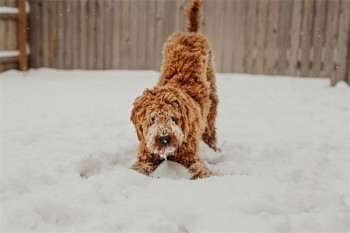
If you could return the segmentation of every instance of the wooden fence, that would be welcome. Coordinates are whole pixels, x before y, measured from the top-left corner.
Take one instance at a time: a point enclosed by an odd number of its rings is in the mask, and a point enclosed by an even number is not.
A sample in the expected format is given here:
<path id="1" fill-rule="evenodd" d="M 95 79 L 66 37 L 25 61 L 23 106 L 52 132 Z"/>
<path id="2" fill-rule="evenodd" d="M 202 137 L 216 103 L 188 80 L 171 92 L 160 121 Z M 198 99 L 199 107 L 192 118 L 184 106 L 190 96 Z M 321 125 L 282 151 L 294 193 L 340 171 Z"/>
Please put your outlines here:
<path id="1" fill-rule="evenodd" d="M 333 84 L 338 80 L 345 80 L 350 83 L 349 59 L 350 55 L 350 0 L 204 0 L 204 9 L 201 30 L 211 41 L 215 56 L 216 68 L 218 72 L 228 72 L 309 77 L 330 77 Z M 29 39 L 31 51 L 30 60 L 31 67 L 48 67 L 66 69 L 152 69 L 159 70 L 161 61 L 161 51 L 164 41 L 172 32 L 184 29 L 183 7 L 190 0 L 47 0 L 29 0 L 31 10 L 29 20 L 30 32 Z"/>
<path id="2" fill-rule="evenodd" d="M 27 57 L 27 23 L 26 8 L 26 4 L 25 0 L 1 0 L 0 5 L 0 68 L 0 72 L 9 69 L 14 69 L 27 70 L 28 66 Z"/>
<path id="3" fill-rule="evenodd" d="M 17 37 L 17 22 L 15 17 L 7 15 L 6 16 L 0 15 L 0 51 L 12 51 L 17 50 L 18 45 L 17 47 L 18 42 Z M 0 67 L 0 71 L 8 69 L 18 69 L 18 65 L 16 57 L 1 57 Z M 5 7 L 16 7 L 17 3 L 14 1 L 1 1 L 0 6 Z"/>

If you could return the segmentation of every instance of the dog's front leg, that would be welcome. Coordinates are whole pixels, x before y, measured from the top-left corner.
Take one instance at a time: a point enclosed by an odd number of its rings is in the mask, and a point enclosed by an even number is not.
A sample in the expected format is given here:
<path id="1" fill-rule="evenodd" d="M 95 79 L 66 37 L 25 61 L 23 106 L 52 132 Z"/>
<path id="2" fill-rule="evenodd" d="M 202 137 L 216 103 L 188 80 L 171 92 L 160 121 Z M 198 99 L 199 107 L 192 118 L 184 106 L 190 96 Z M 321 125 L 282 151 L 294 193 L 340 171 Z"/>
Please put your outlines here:
<path id="1" fill-rule="evenodd" d="M 137 161 L 131 166 L 131 170 L 132 169 L 141 173 L 148 176 L 150 174 L 165 160 L 159 156 L 149 152 L 145 149 L 139 149 Z M 139 147 L 142 148 L 142 146 Z"/>
<path id="2" fill-rule="evenodd" d="M 194 151 L 190 150 L 190 151 L 185 147 L 187 149 L 182 150 L 179 154 L 174 161 L 175 161 L 181 164 L 188 169 L 191 174 L 191 179 L 195 179 L 202 178 L 210 177 L 213 174 L 206 165 L 200 158 L 198 154 Z"/>
<path id="3" fill-rule="evenodd" d="M 205 164 L 203 161 L 198 158 L 198 160 L 191 164 L 191 165 L 188 169 L 192 176 L 191 175 L 191 179 L 206 178 L 212 176 L 213 174 Z"/>

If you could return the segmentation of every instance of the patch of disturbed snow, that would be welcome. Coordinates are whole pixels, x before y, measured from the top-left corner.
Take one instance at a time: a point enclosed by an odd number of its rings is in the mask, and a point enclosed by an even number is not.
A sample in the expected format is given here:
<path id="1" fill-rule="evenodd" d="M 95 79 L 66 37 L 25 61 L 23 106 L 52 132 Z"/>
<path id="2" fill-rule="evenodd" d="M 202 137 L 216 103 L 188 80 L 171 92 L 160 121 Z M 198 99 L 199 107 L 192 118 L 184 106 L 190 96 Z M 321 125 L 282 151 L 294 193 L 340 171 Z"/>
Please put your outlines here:
<path id="1" fill-rule="evenodd" d="M 186 169 L 175 163 L 165 162 L 149 178 L 127 168 L 135 160 L 138 140 L 129 119 L 132 102 L 147 87 L 152 87 L 157 81 L 158 73 L 149 71 L 62 71 L 42 69 L 31 70 L 25 74 L 15 71 L 1 73 L 1 230 L 6 231 L 101 231 L 184 232 L 232 232 L 236 231 L 287 232 L 340 232 L 349 230 L 349 89 L 343 83 L 332 89 L 326 79 L 305 79 L 229 74 L 218 74 L 217 82 L 220 101 L 217 125 L 219 142 L 223 153 L 214 153 L 202 142 L 199 153 L 218 176 L 194 181 L 188 180 L 189 175 Z"/>

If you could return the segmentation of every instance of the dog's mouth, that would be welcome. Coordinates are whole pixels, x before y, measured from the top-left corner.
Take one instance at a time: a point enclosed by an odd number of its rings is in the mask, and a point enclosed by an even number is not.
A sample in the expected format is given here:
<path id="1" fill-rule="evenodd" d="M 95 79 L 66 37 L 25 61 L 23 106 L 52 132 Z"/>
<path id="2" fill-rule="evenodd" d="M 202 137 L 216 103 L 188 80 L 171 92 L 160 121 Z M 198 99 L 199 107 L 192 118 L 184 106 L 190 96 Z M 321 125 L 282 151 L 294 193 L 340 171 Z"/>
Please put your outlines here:
<path id="1" fill-rule="evenodd" d="M 173 155 L 174 153 L 177 149 L 177 147 L 169 145 L 170 146 L 156 147 L 153 151 L 153 153 L 159 155 L 161 158 L 166 159 L 168 158 L 166 157 Z"/>
<path id="2" fill-rule="evenodd" d="M 150 127 L 145 137 L 146 139 L 146 146 L 149 150 L 152 153 L 159 156 L 159 157 L 163 159 L 167 159 L 168 156 L 172 156 L 177 150 L 181 145 L 181 139 L 182 135 L 181 133 L 177 133 L 176 128 L 174 131 L 169 129 L 165 129 L 164 127 Z"/>
<path id="3" fill-rule="evenodd" d="M 166 159 L 167 159 L 167 157 L 174 154 L 174 153 L 178 148 L 178 141 L 176 137 L 173 133 L 166 132 L 156 136 L 153 140 L 153 146 L 152 144 L 153 149 L 151 149 L 152 153 L 153 153 L 160 156 L 161 158 Z"/>

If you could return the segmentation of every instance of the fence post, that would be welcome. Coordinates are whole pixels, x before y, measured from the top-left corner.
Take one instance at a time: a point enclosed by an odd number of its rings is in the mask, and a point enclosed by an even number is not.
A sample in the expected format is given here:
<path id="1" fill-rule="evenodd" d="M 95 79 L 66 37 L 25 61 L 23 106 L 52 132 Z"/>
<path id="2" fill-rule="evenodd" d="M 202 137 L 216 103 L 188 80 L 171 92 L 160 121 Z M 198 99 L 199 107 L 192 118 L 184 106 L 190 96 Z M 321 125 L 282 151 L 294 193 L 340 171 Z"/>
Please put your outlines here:
<path id="1" fill-rule="evenodd" d="M 18 37 L 19 61 L 19 69 L 22 71 L 26 71 L 28 68 L 27 54 L 26 50 L 27 34 L 27 22 L 25 6 L 25 0 L 18 0 Z"/>

